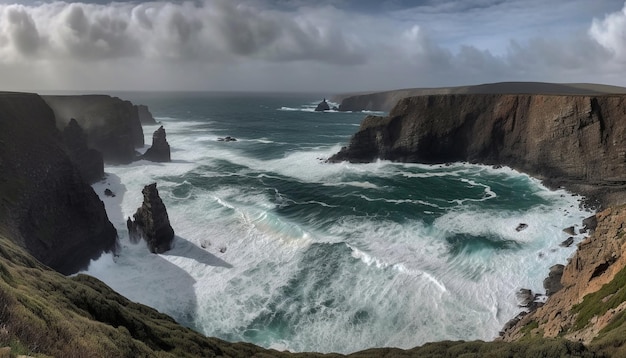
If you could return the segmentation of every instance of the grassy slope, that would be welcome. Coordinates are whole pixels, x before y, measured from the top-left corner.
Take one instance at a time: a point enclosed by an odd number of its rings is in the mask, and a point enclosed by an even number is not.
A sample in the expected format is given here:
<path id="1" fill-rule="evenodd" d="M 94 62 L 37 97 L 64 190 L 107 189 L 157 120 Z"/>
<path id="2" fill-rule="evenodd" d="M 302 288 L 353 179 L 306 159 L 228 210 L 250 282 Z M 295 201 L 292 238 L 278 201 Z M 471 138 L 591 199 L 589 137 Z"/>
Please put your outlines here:
<path id="1" fill-rule="evenodd" d="M 232 343 L 213 338 L 208 338 L 177 324 L 173 319 L 146 306 L 129 301 L 95 278 L 83 274 L 68 278 L 45 267 L 6 238 L 0 236 L 0 346 L 10 346 L 13 354 L 27 354 L 35 356 L 80 357 L 175 357 L 197 356 L 260 357 L 293 356 L 286 353 L 264 349 L 247 343 Z M 530 339 L 519 343 L 489 342 L 436 342 L 409 350 L 389 349 L 373 349 L 355 353 L 353 357 L 532 357 L 592 357 L 597 355 L 588 351 L 582 344 L 574 343 L 561 339 Z M 327 355 L 303 353 L 292 355 L 300 357 L 335 357 L 340 355 Z"/>

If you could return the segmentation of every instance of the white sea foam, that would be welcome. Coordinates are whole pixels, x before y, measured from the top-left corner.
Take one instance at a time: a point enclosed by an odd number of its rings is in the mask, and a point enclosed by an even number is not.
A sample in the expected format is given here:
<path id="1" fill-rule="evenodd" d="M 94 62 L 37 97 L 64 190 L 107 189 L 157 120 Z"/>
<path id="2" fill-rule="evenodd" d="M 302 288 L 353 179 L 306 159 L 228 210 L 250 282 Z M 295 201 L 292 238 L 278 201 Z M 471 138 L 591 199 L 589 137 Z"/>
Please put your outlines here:
<path id="1" fill-rule="evenodd" d="M 107 167 L 108 179 L 94 185 L 119 233 L 122 250 L 118 258 L 107 255 L 92 263 L 88 271 L 132 300 L 148 304 L 205 333 L 239 341 L 249 339 L 243 332 L 264 314 L 280 308 L 290 320 L 289 337 L 280 337 L 270 331 L 259 331 L 255 343 L 283 349 L 351 352 L 373 346 L 411 347 L 429 341 L 445 339 L 492 339 L 506 322 L 518 312 L 515 292 L 523 286 L 542 293 L 541 282 L 552 264 L 565 261 L 574 249 L 557 246 L 566 236 L 560 231 L 590 214 L 579 210 L 577 199 L 562 191 L 550 192 L 534 180 L 510 169 L 459 163 L 448 166 L 431 166 L 380 161 L 368 164 L 326 164 L 319 160 L 337 151 L 340 145 L 290 152 L 282 158 L 261 160 L 247 156 L 230 143 L 217 143 L 217 132 L 200 128 L 201 123 L 160 117 L 166 125 L 175 161 L 171 163 L 136 162 L 132 164 Z M 282 217 L 276 210 L 282 205 L 313 204 L 326 211 L 337 207 L 319 200 L 297 201 L 275 190 L 230 185 L 201 187 L 191 185 L 190 172 L 209 181 L 228 176 L 292 181 L 353 190 L 365 200 L 396 204 L 429 205 L 432 216 L 446 210 L 431 223 L 409 218 L 400 223 L 375 214 L 368 216 L 340 216 L 324 227 Z M 125 220 L 141 205 L 143 186 L 156 181 L 176 233 L 175 248 L 164 255 L 150 254 L 144 244 L 131 245 L 126 234 Z M 368 192 L 386 190 L 364 177 L 424 179 L 443 176 L 481 190 L 483 195 L 473 199 L 459 198 L 450 208 L 421 198 L 378 198 Z M 498 190 L 477 178 L 484 174 L 507 180 L 527 180 L 537 195 L 546 199 L 547 204 L 537 205 L 524 212 L 492 210 L 486 205 L 498 197 Z M 481 237 L 510 242 L 512 246 L 498 250 L 480 249 L 469 253 L 453 255 L 450 237 Z M 301 295 L 306 302 L 274 302 L 281 290 L 296 285 L 293 295 Z M 330 276 L 316 284 L 314 272 L 301 271 L 313 259 L 312 270 L 333 266 Z M 214 167 L 219 160 L 237 165 L 236 172 L 224 173 Z M 110 188 L 117 196 L 104 197 L 105 188 Z M 313 280 L 293 279 L 298 272 Z M 518 223 L 526 223 L 528 228 L 517 232 Z M 180 187 L 191 187 L 187 192 L 174 193 Z M 146 142 L 152 133 L 146 130 Z M 314 316 L 304 314 L 315 310 Z"/>

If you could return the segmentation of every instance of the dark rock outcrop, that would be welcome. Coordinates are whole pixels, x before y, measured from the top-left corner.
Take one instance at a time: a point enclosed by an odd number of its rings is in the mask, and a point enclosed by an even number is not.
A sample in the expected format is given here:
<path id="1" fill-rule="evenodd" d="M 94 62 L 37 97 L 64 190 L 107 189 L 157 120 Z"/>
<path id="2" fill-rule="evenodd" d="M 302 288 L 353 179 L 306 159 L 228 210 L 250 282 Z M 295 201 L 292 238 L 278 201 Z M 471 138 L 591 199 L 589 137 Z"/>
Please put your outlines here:
<path id="1" fill-rule="evenodd" d="M 127 221 L 127 226 L 129 230 L 129 237 L 132 242 L 136 243 L 142 238 L 146 241 L 149 249 L 153 253 L 162 253 L 171 249 L 174 238 L 174 231 L 170 224 L 166 208 L 159 196 L 155 183 L 143 187 L 142 191 L 144 198 L 142 205 L 133 216 L 134 220 L 129 217 Z"/>
<path id="2" fill-rule="evenodd" d="M 549 296 L 554 294 L 559 291 L 562 287 L 561 280 L 563 273 L 564 265 L 559 264 L 553 265 L 550 269 L 548 277 L 543 281 L 543 285 L 547 295 Z"/>
<path id="3" fill-rule="evenodd" d="M 75 96 L 41 96 L 52 109 L 56 118 L 57 126 L 61 128 L 65 127 L 71 118 L 75 118 L 87 135 L 88 146 L 97 150 L 102 153 L 105 162 L 116 163 L 130 163 L 136 158 L 135 148 L 144 145 L 143 130 L 139 119 L 138 108 L 130 102 L 106 95 L 79 95 Z"/>
<path id="4" fill-rule="evenodd" d="M 86 135 L 83 130 L 73 117 L 63 131 L 63 139 L 69 151 L 70 158 L 80 171 L 84 179 L 89 183 L 93 183 L 103 178 L 104 174 L 104 166 L 102 154 L 96 150 L 88 148 Z"/>
<path id="5" fill-rule="evenodd" d="M 327 111 L 330 110 L 330 107 L 325 98 L 320 102 L 315 109 L 316 113 L 317 112 Z"/>
<path id="6" fill-rule="evenodd" d="M 378 158 L 406 162 L 437 163 L 464 161 L 475 163 L 506 165 L 542 179 L 552 187 L 564 186 L 604 205 L 625 200 L 626 176 L 626 111 L 626 95 L 589 96 L 557 95 L 471 95 L 432 95 L 406 98 L 399 101 L 387 117 L 369 116 L 364 119 L 359 130 L 352 138 L 349 145 L 332 157 L 328 161 L 370 162 Z"/>
<path id="7" fill-rule="evenodd" d="M 157 123 L 152 114 L 147 106 L 143 105 L 136 105 L 139 120 L 141 124 L 153 125 Z"/>
<path id="8" fill-rule="evenodd" d="M 171 162 L 171 156 L 170 147 L 166 139 L 166 133 L 164 127 L 160 126 L 153 134 L 152 145 L 145 153 L 141 158 L 144 159 L 155 162 Z"/>
<path id="9" fill-rule="evenodd" d="M 87 267 L 90 260 L 99 257 L 101 253 L 115 249 L 117 233 L 107 216 L 103 204 L 68 155 L 69 151 L 64 143 L 62 135 L 56 127 L 54 113 L 39 95 L 18 93 L 0 93 L 0 233 L 9 237 L 43 263 L 64 274 L 71 274 Z"/>

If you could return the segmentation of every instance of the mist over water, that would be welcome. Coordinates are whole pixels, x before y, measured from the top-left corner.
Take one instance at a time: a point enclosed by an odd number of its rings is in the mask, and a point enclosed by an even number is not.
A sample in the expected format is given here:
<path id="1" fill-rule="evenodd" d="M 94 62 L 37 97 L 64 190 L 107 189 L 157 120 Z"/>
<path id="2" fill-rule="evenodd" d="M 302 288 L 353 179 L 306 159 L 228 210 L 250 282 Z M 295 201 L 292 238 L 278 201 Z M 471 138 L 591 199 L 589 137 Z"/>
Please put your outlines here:
<path id="1" fill-rule="evenodd" d="M 522 287 L 543 293 L 542 282 L 553 264 L 565 262 L 575 249 L 558 247 L 568 237 L 561 229 L 581 222 L 590 213 L 579 210 L 578 198 L 563 191 L 549 191 L 536 180 L 515 171 L 461 163 L 431 166 L 380 161 L 368 164 L 327 164 L 322 161 L 339 150 L 356 130 L 365 113 L 316 113 L 312 110 L 322 97 L 310 95 L 185 94 L 133 94 L 123 96 L 148 106 L 165 128 L 172 151 L 173 163 L 140 162 L 107 167 L 108 180 L 94 185 L 119 233 L 122 250 L 119 257 L 103 256 L 87 270 L 133 301 L 143 302 L 210 336 L 294 351 L 349 352 L 379 346 L 409 347 L 443 339 L 490 340 L 519 310 L 515 293 Z M 151 255 L 144 244 L 132 245 L 128 239 L 125 221 L 141 204 L 143 186 L 156 181 L 176 235 L 174 249 L 162 255 Z M 145 126 L 146 144 L 157 126 Z M 237 142 L 219 142 L 218 137 L 237 137 Z M 115 198 L 102 195 L 106 187 L 117 193 Z M 525 230 L 515 231 L 520 223 L 529 224 Z"/>

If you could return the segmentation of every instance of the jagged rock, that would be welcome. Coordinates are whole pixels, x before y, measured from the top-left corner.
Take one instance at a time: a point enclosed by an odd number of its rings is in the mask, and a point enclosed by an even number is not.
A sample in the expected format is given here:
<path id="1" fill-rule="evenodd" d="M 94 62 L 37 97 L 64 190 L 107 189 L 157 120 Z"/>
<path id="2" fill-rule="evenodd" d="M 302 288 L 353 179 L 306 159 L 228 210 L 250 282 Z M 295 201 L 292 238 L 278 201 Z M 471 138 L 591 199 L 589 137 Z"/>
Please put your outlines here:
<path id="1" fill-rule="evenodd" d="M 114 193 L 108 188 L 104 190 L 104 192 L 105 196 L 114 197 L 116 196 L 115 193 Z"/>
<path id="2" fill-rule="evenodd" d="M 516 231 L 519 232 L 525 230 L 528 226 L 528 224 L 522 223 L 521 223 L 516 227 Z"/>
<path id="3" fill-rule="evenodd" d="M 116 250 L 117 232 L 108 219 L 103 203 L 85 179 L 81 171 L 70 158 L 62 134 L 57 128 L 53 111 L 38 95 L 18 93 L 0 93 L 0 162 L 2 167 L 0 171 L 0 227 L 5 234 L 44 264 L 64 274 L 71 274 L 88 267 L 90 260 L 99 257 L 102 253 Z"/>
<path id="4" fill-rule="evenodd" d="M 574 241 L 574 237 L 570 236 L 565 240 L 562 242 L 561 242 L 560 246 L 565 247 L 570 247 L 573 243 Z"/>
<path id="5" fill-rule="evenodd" d="M 142 205 L 133 216 L 134 220 L 129 217 L 127 221 L 127 226 L 131 242 L 138 242 L 139 238 L 143 238 L 147 243 L 149 250 L 153 253 L 162 253 L 171 249 L 174 238 L 174 231 L 170 224 L 166 208 L 159 196 L 155 183 L 143 187 L 142 191 L 144 199 Z"/>
<path id="6" fill-rule="evenodd" d="M 160 126 L 153 134 L 152 145 L 145 153 L 142 157 L 144 159 L 156 162 L 170 162 L 171 158 L 170 147 L 166 139 L 166 133 L 164 127 Z"/>
<path id="7" fill-rule="evenodd" d="M 549 273 L 548 277 L 544 280 L 543 285 L 546 290 L 546 295 L 550 296 L 554 294 L 564 287 L 561 283 L 561 279 L 563 274 L 564 269 L 564 265 L 558 264 L 552 266 Z"/>
<path id="8" fill-rule="evenodd" d="M 147 106 L 143 105 L 137 105 L 137 110 L 140 123 L 143 124 L 153 125 L 157 123 L 152 114 Z"/>
<path id="9" fill-rule="evenodd" d="M 144 146 L 144 137 L 137 106 L 128 101 L 106 95 L 71 95 L 69 96 L 41 96 L 53 110 L 58 128 L 64 128 L 71 118 L 75 118 L 86 134 L 89 148 L 93 148 L 101 152 L 105 162 L 114 163 L 129 163 L 136 159 L 134 148 Z"/>
<path id="10" fill-rule="evenodd" d="M 63 136 L 64 142 L 68 149 L 70 158 L 80 171 L 84 179 L 89 183 L 93 183 L 101 179 L 104 175 L 104 164 L 102 154 L 97 150 L 88 148 L 86 135 L 83 130 L 75 119 L 71 118 L 69 122 L 63 131 Z"/>
<path id="11" fill-rule="evenodd" d="M 563 228 L 563 233 L 564 232 L 569 235 L 576 235 L 575 229 L 574 226 L 569 226 L 571 227 L 568 227 L 564 229 Z"/>
<path id="12" fill-rule="evenodd" d="M 324 98 L 322 102 L 319 103 L 315 109 L 316 112 L 326 111 L 330 110 L 330 107 L 325 98 Z"/>
<path id="13" fill-rule="evenodd" d="M 534 301 L 535 297 L 531 290 L 522 288 L 516 293 L 516 295 L 519 301 L 519 306 L 522 307 L 527 307 Z"/>
<path id="14" fill-rule="evenodd" d="M 583 228 L 581 229 L 581 233 L 586 233 L 588 232 L 593 233 L 595 230 L 597 226 L 597 219 L 596 215 L 591 215 L 593 216 L 588 217 L 583 220 Z"/>

